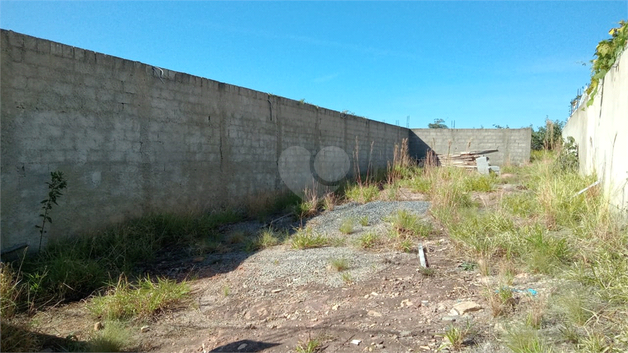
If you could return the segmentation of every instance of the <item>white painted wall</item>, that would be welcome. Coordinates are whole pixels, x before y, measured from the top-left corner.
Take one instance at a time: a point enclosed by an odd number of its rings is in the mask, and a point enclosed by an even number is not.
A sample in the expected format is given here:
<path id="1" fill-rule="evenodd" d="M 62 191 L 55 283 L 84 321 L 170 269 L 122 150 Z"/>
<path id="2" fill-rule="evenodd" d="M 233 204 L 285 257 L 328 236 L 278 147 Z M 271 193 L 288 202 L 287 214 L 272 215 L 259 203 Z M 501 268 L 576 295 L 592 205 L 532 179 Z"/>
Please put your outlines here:
<path id="1" fill-rule="evenodd" d="M 628 216 L 628 51 L 626 49 L 604 78 L 602 88 L 594 98 L 594 104 L 587 108 L 585 103 L 569 119 L 563 131 L 563 137 L 573 136 L 579 148 L 580 172 L 587 174 L 596 173 L 603 186 L 605 194 L 609 199 L 611 204 L 623 212 Z"/>

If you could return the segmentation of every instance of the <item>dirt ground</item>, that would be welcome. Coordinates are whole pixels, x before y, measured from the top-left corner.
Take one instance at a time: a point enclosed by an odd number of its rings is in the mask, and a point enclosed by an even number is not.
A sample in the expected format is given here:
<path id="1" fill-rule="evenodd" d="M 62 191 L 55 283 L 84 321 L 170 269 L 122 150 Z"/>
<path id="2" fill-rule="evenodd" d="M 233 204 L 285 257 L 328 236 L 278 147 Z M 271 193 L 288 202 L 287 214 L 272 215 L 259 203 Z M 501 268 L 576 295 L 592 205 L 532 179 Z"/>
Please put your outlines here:
<path id="1" fill-rule="evenodd" d="M 465 341 L 465 345 L 478 352 L 486 341 L 493 341 L 494 323 L 486 294 L 493 279 L 481 276 L 477 269 L 456 256 L 452 244 L 446 236 L 438 235 L 423 241 L 430 270 L 421 270 L 418 254 L 393 251 L 386 247 L 367 251 L 348 244 L 344 248 L 331 247 L 296 251 L 286 244 L 262 250 L 254 254 L 234 253 L 201 257 L 163 260 L 156 268 L 157 273 L 181 279 L 189 278 L 192 289 L 191 300 L 181 307 L 161 313 L 148 322 L 137 322 L 132 325 L 133 350 L 159 352 L 294 352 L 299 344 L 315 339 L 321 343 L 320 351 L 333 352 L 436 352 L 443 342 L 444 331 L 452 325 L 472 324 L 473 332 Z M 92 318 L 83 301 L 42 311 L 32 319 L 38 332 L 58 337 L 74 337 L 78 340 L 87 340 L 93 332 L 97 319 Z M 349 258 L 349 276 L 340 281 L 342 274 L 311 258 L 325 258 L 325 252 L 335 252 Z M 288 273 L 272 269 L 284 262 L 298 262 L 294 272 Z M 513 286 L 525 290 L 532 279 L 524 277 L 514 279 Z M 363 258 L 359 268 L 352 268 L 351 258 Z M 299 273 L 308 273 L 310 280 L 299 280 Z M 47 351 L 56 349 L 48 346 Z"/>

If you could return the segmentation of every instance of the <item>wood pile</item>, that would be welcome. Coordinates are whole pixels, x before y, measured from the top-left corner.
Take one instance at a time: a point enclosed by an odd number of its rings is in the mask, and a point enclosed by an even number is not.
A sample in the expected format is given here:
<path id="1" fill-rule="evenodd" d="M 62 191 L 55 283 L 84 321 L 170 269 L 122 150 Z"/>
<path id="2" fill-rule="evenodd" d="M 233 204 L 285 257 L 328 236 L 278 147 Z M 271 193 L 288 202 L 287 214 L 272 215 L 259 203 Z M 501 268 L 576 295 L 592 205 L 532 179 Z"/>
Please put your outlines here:
<path id="1" fill-rule="evenodd" d="M 438 160 L 442 166 L 451 166 L 471 169 L 476 167 L 476 159 L 483 156 L 485 154 L 496 152 L 499 150 L 493 149 L 491 150 L 487 150 L 476 152 L 462 152 L 458 154 L 449 155 L 447 154 L 437 154 Z"/>

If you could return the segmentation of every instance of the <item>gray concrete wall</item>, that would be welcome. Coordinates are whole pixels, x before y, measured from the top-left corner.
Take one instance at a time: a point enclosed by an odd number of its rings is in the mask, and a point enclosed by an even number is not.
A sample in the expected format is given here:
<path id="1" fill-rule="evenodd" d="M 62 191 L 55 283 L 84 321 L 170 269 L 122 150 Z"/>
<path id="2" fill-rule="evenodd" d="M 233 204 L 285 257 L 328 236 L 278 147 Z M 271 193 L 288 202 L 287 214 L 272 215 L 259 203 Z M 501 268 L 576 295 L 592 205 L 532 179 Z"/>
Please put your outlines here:
<path id="1" fill-rule="evenodd" d="M 384 168 L 393 155 L 394 145 L 409 135 L 407 129 L 341 113 L 269 94 L 168 70 L 155 69 L 149 65 L 2 30 L 1 35 L 1 217 L 2 249 L 21 243 L 38 244 L 39 236 L 35 225 L 39 223 L 40 201 L 46 197 L 50 172 L 60 170 L 67 176 L 68 186 L 51 215 L 53 223 L 48 231 L 51 237 L 79 234 L 130 218 L 153 212 L 175 212 L 202 211 L 224 206 L 241 206 L 255 198 L 312 184 L 312 167 L 320 173 L 348 160 L 352 161 L 357 139 L 361 171 L 365 171 L 370 160 L 374 168 Z M 301 152 L 286 159 L 284 151 L 297 146 Z M 291 180 L 288 186 L 281 176 L 280 168 Z"/>
<path id="2" fill-rule="evenodd" d="M 580 171 L 588 175 L 596 173 L 603 186 L 604 191 L 613 206 L 628 215 L 628 157 L 628 54 L 625 50 L 616 63 L 605 76 L 592 105 L 587 108 L 585 103 L 568 120 L 563 130 L 563 137 L 573 136 L 578 146 L 580 166 Z M 585 96 L 583 102 L 589 100 Z"/>
<path id="3" fill-rule="evenodd" d="M 500 166 L 508 163 L 518 165 L 528 162 L 530 158 L 531 138 L 531 129 L 527 128 L 520 129 L 411 129 L 409 141 L 411 154 L 419 158 L 424 158 L 428 150 L 432 150 L 439 154 L 457 154 L 461 152 L 497 149 L 498 152 L 487 154 L 490 164 Z"/>

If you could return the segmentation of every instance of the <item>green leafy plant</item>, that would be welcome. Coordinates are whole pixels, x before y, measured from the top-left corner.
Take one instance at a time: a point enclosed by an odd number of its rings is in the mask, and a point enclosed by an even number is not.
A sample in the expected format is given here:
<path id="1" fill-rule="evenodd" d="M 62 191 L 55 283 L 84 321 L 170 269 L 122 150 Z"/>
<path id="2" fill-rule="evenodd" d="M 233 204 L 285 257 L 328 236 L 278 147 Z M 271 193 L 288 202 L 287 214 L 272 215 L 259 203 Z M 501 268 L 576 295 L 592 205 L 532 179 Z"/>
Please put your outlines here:
<path id="1" fill-rule="evenodd" d="M 39 229 L 40 235 L 39 247 L 39 251 L 41 251 L 42 242 L 44 234 L 48 231 L 45 231 L 46 223 L 52 223 L 52 219 L 49 215 L 50 210 L 52 209 L 52 204 L 57 205 L 57 197 L 64 195 L 60 192 L 67 187 L 67 181 L 61 171 L 55 171 L 51 173 L 51 181 L 46 183 L 48 186 L 49 191 L 48 194 L 48 198 L 41 201 L 43 213 L 39 215 L 42 219 L 42 223 L 41 226 L 39 225 L 34 226 Z"/>
<path id="2" fill-rule="evenodd" d="M 619 23 L 620 27 L 611 29 L 609 33 L 612 37 L 609 39 L 603 40 L 599 42 L 596 48 L 595 56 L 596 58 L 592 60 L 592 67 L 591 82 L 586 91 L 589 97 L 587 104 L 588 107 L 593 104 L 594 98 L 598 91 L 600 79 L 603 79 L 606 74 L 614 64 L 621 53 L 625 50 L 628 37 L 628 22 L 622 20 Z"/>

